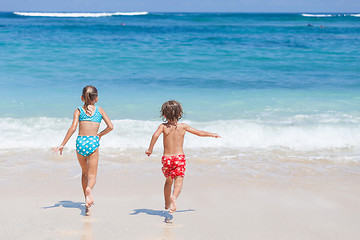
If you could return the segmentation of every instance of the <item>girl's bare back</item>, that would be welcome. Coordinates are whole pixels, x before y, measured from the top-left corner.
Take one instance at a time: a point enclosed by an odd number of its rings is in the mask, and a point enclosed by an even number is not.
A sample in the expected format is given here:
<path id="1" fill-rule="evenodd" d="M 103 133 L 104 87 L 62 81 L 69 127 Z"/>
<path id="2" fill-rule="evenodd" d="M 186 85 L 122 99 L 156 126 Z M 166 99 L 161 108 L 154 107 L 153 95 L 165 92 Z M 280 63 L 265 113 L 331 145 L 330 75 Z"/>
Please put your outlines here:
<path id="1" fill-rule="evenodd" d="M 80 121 L 79 124 L 79 135 L 82 136 L 96 136 L 98 132 L 100 125 L 101 124 L 97 122 L 87 121 Z M 90 114 L 88 113 L 85 114 L 92 117 L 95 113 L 96 107 L 93 105 L 89 105 L 88 108 L 90 112 Z M 99 108 L 100 114 L 101 112 L 103 116 L 102 110 L 103 109 Z"/>

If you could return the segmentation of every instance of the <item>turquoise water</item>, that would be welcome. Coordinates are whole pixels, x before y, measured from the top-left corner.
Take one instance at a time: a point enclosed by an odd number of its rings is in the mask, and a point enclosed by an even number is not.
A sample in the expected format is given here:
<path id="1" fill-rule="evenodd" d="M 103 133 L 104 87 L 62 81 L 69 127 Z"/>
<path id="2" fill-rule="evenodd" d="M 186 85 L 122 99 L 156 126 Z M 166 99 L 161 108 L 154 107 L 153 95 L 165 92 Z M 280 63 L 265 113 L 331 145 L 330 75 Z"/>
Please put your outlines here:
<path id="1" fill-rule="evenodd" d="M 89 84 L 96 85 L 100 94 L 99 104 L 118 125 L 119 132 L 112 133 L 104 147 L 115 148 L 125 145 L 129 148 L 146 146 L 149 136 L 160 121 L 159 110 L 162 103 L 170 99 L 180 100 L 185 110 L 185 120 L 200 128 L 219 132 L 224 136 L 221 144 L 205 140 L 198 146 L 207 147 L 241 149 L 260 149 L 265 150 L 283 148 L 302 151 L 346 149 L 356 161 L 360 142 L 360 96 L 360 14 L 324 14 L 320 15 L 282 14 L 152 13 L 126 16 L 116 15 L 105 17 L 60 17 L 26 16 L 2 12 L 0 16 L 0 89 L 2 100 L 0 104 L 1 120 L 4 133 L 1 138 L 5 143 L 2 148 L 13 148 L 16 143 L 9 140 L 15 135 L 24 140 L 21 146 L 31 148 L 49 147 L 60 142 L 76 107 L 81 105 L 80 96 L 82 88 Z M 50 141 L 45 137 L 29 142 L 26 137 L 34 133 L 35 129 L 45 131 L 43 136 L 58 136 L 56 140 Z M 129 129 L 134 126 L 140 130 L 133 139 Z M 194 147 L 196 141 L 189 139 L 189 147 Z"/>

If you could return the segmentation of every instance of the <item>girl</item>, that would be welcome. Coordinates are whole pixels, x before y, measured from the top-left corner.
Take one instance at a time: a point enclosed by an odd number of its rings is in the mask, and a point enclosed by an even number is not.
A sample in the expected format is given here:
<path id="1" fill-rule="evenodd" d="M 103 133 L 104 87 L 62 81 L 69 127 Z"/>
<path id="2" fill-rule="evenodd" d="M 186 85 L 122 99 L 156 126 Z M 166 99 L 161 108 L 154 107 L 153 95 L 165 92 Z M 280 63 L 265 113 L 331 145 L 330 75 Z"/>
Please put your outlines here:
<path id="1" fill-rule="evenodd" d="M 78 123 L 79 125 L 79 133 L 76 142 L 76 147 L 77 157 L 82 170 L 82 186 L 85 198 L 85 205 L 88 209 L 94 202 L 92 194 L 92 190 L 96 182 L 96 178 L 99 154 L 99 140 L 113 129 L 113 125 L 103 109 L 100 107 L 96 107 L 95 104 L 98 100 L 98 93 L 95 87 L 90 85 L 83 88 L 81 99 L 84 103 L 83 106 L 76 109 L 73 116 L 73 121 L 61 145 L 53 149 L 53 152 L 59 151 L 61 155 L 65 145 L 76 130 Z M 99 133 L 98 132 L 102 118 L 104 120 L 107 126 L 104 130 Z"/>

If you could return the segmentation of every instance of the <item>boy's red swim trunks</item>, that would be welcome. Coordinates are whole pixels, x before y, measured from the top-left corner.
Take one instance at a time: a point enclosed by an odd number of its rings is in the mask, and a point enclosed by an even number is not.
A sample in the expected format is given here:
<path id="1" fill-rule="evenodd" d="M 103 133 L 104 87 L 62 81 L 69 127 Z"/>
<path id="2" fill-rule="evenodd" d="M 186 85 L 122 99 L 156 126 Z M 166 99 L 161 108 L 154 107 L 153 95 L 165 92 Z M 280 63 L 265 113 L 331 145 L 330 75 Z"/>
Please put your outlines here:
<path id="1" fill-rule="evenodd" d="M 178 155 L 174 156 L 163 156 L 162 158 L 162 162 L 163 168 L 162 166 L 162 171 L 165 177 L 171 177 L 171 179 L 175 178 L 176 177 L 184 177 L 185 169 L 186 162 L 185 155 Z"/>

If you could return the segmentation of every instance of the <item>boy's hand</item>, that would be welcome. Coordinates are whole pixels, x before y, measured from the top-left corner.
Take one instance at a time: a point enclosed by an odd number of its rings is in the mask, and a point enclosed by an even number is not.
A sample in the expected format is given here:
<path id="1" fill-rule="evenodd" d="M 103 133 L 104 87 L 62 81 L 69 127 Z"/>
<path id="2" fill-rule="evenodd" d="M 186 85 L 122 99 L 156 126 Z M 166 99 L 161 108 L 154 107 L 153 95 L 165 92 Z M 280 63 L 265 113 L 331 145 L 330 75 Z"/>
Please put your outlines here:
<path id="1" fill-rule="evenodd" d="M 151 150 L 147 150 L 146 152 L 145 150 L 145 155 L 146 153 L 149 157 L 152 153 L 152 151 Z"/>
<path id="2" fill-rule="evenodd" d="M 59 146 L 55 148 L 53 148 L 53 153 L 59 151 L 61 156 L 63 151 L 64 146 L 62 145 Z"/>
<path id="3" fill-rule="evenodd" d="M 221 138 L 221 136 L 216 133 L 215 134 L 214 132 L 212 137 L 217 138 Z"/>

